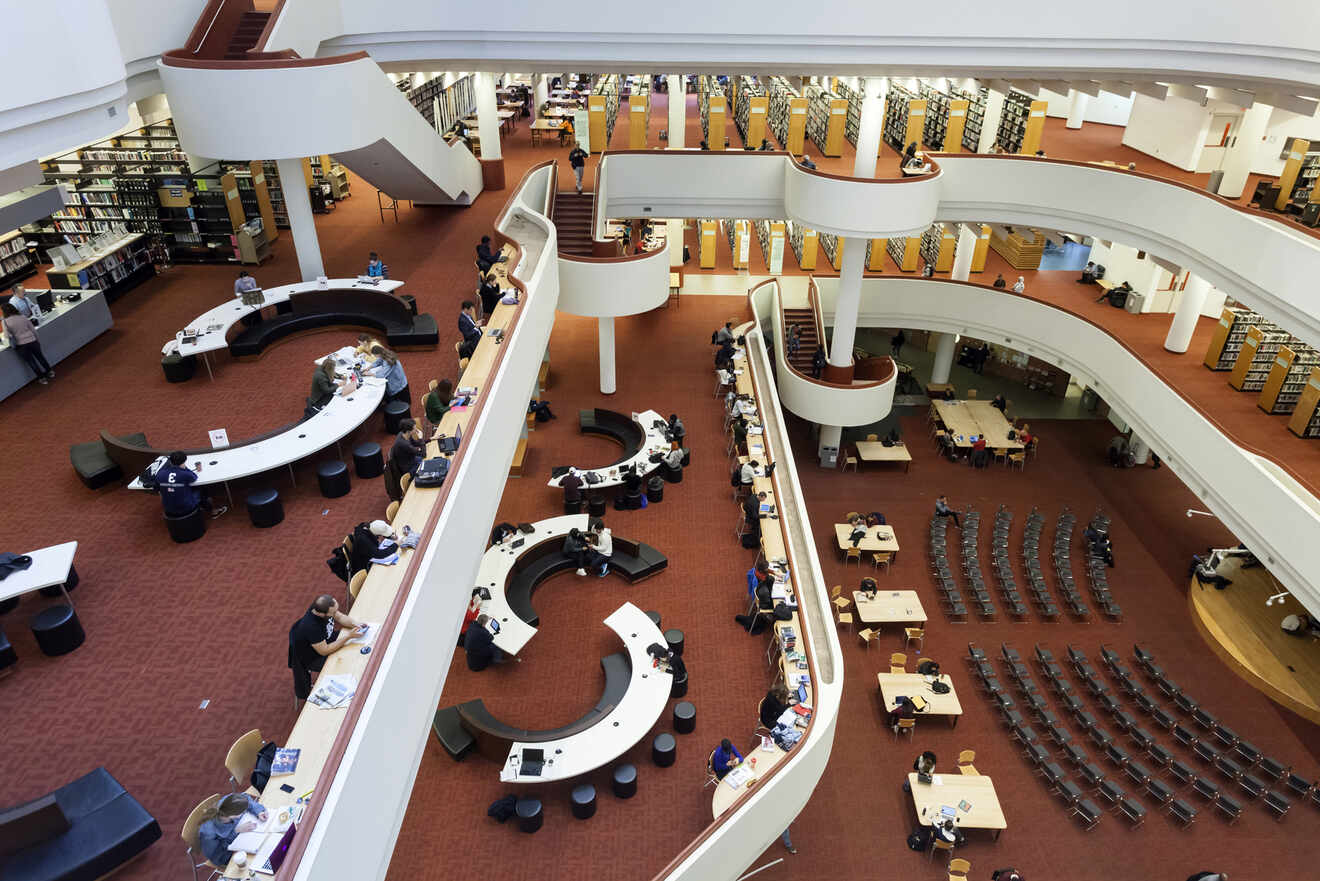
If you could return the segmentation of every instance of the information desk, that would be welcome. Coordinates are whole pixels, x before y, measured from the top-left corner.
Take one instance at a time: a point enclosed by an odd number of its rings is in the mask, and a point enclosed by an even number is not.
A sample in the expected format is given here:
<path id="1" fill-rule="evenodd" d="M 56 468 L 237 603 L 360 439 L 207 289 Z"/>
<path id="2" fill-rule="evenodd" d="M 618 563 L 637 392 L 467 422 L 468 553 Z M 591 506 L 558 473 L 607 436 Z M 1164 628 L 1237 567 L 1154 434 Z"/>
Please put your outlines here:
<path id="1" fill-rule="evenodd" d="M 940 681 L 949 686 L 949 691 L 944 694 L 936 694 L 931 687 L 932 678 L 915 673 L 894 674 L 881 672 L 877 674 L 878 686 L 881 693 L 885 710 L 894 709 L 898 697 L 903 696 L 912 697 L 919 696 L 925 700 L 927 705 L 918 715 L 945 715 L 950 717 L 951 726 L 956 726 L 958 718 L 963 711 L 949 675 L 944 673 L 939 677 Z"/>
<path id="2" fill-rule="evenodd" d="M 25 553 L 33 561 L 26 570 L 13 572 L 0 582 L 0 601 L 8 600 L 18 596 L 45 588 L 59 586 L 67 603 L 73 605 L 65 586 L 72 568 L 78 542 L 73 541 Z"/>
<path id="3" fill-rule="evenodd" d="M 653 666 L 647 647 L 653 644 L 666 645 L 663 633 L 641 609 L 631 603 L 625 603 L 603 621 L 624 641 L 631 667 L 631 679 L 623 698 L 595 724 L 585 730 L 556 741 L 536 743 L 514 743 L 499 777 L 504 782 L 539 783 L 572 779 L 608 764 L 638 743 L 653 727 L 669 701 L 673 678 L 671 673 Z M 538 776 L 527 776 L 520 773 L 520 758 L 523 748 L 544 750 L 547 762 Z"/>
<path id="4" fill-rule="evenodd" d="M 874 598 L 868 598 L 861 590 L 854 590 L 853 596 L 859 620 L 868 624 L 891 623 L 925 623 L 928 619 L 917 592 L 912 590 L 878 590 Z"/>
<path id="5" fill-rule="evenodd" d="M 885 446 L 882 442 L 870 441 L 859 441 L 855 444 L 860 460 L 868 462 L 900 462 L 904 464 L 904 470 L 908 471 L 912 458 L 904 443 L 897 443 L 891 446 Z"/>
<path id="6" fill-rule="evenodd" d="M 54 366 L 114 325 L 105 297 L 99 290 L 81 291 L 81 299 L 76 302 L 58 302 L 52 310 L 44 312 L 35 330 L 46 360 Z M 0 334 L 0 401 L 37 379 L 34 374 L 16 350 L 8 344 L 7 334 Z M 29 294 L 40 295 L 47 291 L 29 289 Z M 2 291 L 0 295 L 7 301 L 9 291 Z"/>
<path id="7" fill-rule="evenodd" d="M 517 655 L 536 632 L 537 628 L 521 619 L 509 606 L 505 592 L 508 577 L 521 554 L 533 546 L 549 540 L 563 539 L 573 527 L 585 532 L 589 517 L 585 514 L 556 516 L 536 522 L 532 534 L 519 534 L 513 541 L 521 539 L 526 543 L 517 548 L 512 547 L 512 542 L 491 546 L 483 555 L 475 586 L 488 588 L 492 598 L 482 602 L 482 611 L 499 622 L 500 630 L 494 636 L 494 645 L 509 654 Z"/>
<path id="8" fill-rule="evenodd" d="M 1007 824 L 991 778 L 986 776 L 970 776 L 958 774 L 934 774 L 932 784 L 919 783 L 916 773 L 909 773 L 908 778 L 914 809 L 919 821 L 927 826 L 944 806 L 954 808 L 956 825 L 964 829 L 994 829 L 996 839 Z M 961 807 L 962 802 L 967 805 L 967 810 Z"/>
<path id="9" fill-rule="evenodd" d="M 644 478 L 661 465 L 649 460 L 650 454 L 667 452 L 672 448 L 664 430 L 655 427 L 655 423 L 667 423 L 655 410 L 631 414 L 632 421 L 641 428 L 645 436 L 642 446 L 630 456 L 612 465 L 593 469 L 581 468 L 583 483 L 582 492 L 621 486 L 623 483 L 622 470 L 630 465 L 636 468 L 638 475 Z M 599 482 L 589 483 L 586 477 L 588 472 L 596 473 L 602 478 Z M 548 481 L 548 486 L 560 487 L 563 474 Z"/>
<path id="10" fill-rule="evenodd" d="M 887 525 L 867 526 L 865 536 L 861 538 L 856 547 L 862 551 L 871 552 L 891 552 L 896 556 L 899 550 L 899 545 L 893 527 Z M 848 550 L 854 547 L 850 538 L 853 528 L 850 524 L 842 523 L 835 523 L 834 527 L 838 546 L 841 550 Z"/>

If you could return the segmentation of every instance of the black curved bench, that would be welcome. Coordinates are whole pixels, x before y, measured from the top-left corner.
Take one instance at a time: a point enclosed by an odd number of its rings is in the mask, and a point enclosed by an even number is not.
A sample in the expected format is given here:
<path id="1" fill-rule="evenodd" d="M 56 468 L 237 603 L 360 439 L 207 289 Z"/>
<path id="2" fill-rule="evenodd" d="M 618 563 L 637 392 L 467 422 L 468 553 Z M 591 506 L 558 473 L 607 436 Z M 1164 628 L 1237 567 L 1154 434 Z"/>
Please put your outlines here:
<path id="1" fill-rule="evenodd" d="M 592 709 L 575 721 L 559 728 L 543 730 L 530 730 L 510 725 L 494 717 L 479 698 L 456 705 L 459 724 L 474 739 L 477 751 L 483 756 L 502 764 L 514 742 L 538 743 L 551 741 L 578 734 L 594 725 L 610 712 L 622 699 L 631 682 L 631 666 L 628 656 L 621 652 L 602 657 L 600 663 L 605 675 L 605 687 L 600 698 Z"/>
<path id="2" fill-rule="evenodd" d="M 533 626 L 539 626 L 539 618 L 531 604 L 531 596 L 541 582 L 556 573 L 577 567 L 562 551 L 564 537 L 560 536 L 542 542 L 523 553 L 510 571 L 505 587 L 505 594 L 509 607 L 520 619 Z M 611 572 L 618 574 L 632 585 L 667 568 L 667 558 L 656 549 L 643 543 L 615 537 L 610 564 Z"/>
<path id="3" fill-rule="evenodd" d="M 391 347 L 403 349 L 437 345 L 438 329 L 434 317 L 428 314 L 413 315 L 408 304 L 393 294 L 378 291 L 358 290 L 324 290 L 296 294 L 290 297 L 291 311 L 269 318 L 237 335 L 229 344 L 230 354 L 236 358 L 255 358 L 274 342 L 294 334 L 326 328 L 350 328 L 369 329 L 383 334 Z"/>
<path id="4" fill-rule="evenodd" d="M 140 433 L 117 437 L 104 430 L 100 431 L 100 442 L 106 455 L 125 475 L 135 478 L 159 457 L 167 455 L 177 448 L 157 448 L 149 445 L 144 434 Z M 299 420 L 239 442 L 229 444 L 225 449 L 230 449 L 262 441 L 293 428 L 306 419 Z M 213 447 L 200 448 L 189 448 L 181 450 L 191 459 L 195 456 L 201 458 L 216 452 Z"/>
<path id="5" fill-rule="evenodd" d="M 84 485 L 91 489 L 96 489 L 123 478 L 123 469 L 110 454 L 104 442 L 100 439 L 70 446 L 70 461 Z M 131 446 L 147 446 L 148 442 L 145 434 L 139 432 L 119 437 L 115 439 Z"/>
<path id="6" fill-rule="evenodd" d="M 612 467 L 630 459 L 642 449 L 646 441 L 646 431 L 628 415 L 605 409 L 597 408 L 580 410 L 579 415 L 580 431 L 585 434 L 599 434 L 613 439 L 623 447 L 623 455 L 605 467 Z"/>

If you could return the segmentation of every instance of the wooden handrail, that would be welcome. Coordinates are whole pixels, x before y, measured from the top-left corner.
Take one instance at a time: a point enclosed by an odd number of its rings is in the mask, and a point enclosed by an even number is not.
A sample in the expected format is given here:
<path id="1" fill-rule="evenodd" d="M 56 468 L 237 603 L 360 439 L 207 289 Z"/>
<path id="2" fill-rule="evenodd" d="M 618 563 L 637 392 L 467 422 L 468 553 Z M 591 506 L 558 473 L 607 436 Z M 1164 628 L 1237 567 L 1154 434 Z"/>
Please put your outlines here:
<path id="1" fill-rule="evenodd" d="M 894 377 L 896 370 L 891 357 L 889 360 L 889 371 L 879 379 L 866 382 L 838 383 L 806 375 L 796 368 L 787 357 L 787 323 L 783 316 L 782 295 L 778 307 L 781 316 L 779 337 L 777 341 L 778 350 L 784 354 L 784 364 L 794 375 L 809 383 L 826 388 L 852 390 L 872 388 L 890 381 Z M 823 328 L 823 322 L 818 305 L 811 300 L 814 289 L 814 277 L 809 284 L 809 301 L 813 303 L 813 310 L 816 314 L 817 325 Z M 756 285 L 749 292 L 749 298 L 753 292 L 766 285 L 773 285 L 778 289 L 778 280 L 772 278 Z M 822 329 L 820 340 L 824 339 Z"/>

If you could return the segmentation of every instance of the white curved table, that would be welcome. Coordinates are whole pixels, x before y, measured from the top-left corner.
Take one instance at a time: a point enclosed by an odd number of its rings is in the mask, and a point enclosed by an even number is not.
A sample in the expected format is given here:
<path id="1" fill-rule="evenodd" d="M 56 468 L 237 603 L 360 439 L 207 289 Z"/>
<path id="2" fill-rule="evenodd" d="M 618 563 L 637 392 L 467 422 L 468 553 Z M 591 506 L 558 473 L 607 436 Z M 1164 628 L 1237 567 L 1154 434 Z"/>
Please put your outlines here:
<path id="1" fill-rule="evenodd" d="M 587 773 L 611 762 L 638 743 L 648 733 L 664 710 L 670 697 L 673 674 L 653 666 L 647 647 L 653 643 L 666 644 L 662 632 L 643 611 L 631 603 L 625 603 L 603 621 L 624 641 L 631 665 L 631 680 L 623 698 L 605 715 L 584 731 L 556 740 L 537 743 L 514 742 L 500 774 L 503 782 L 539 783 L 567 780 Z M 521 752 L 525 748 L 544 750 L 548 759 L 540 775 L 528 777 L 519 774 Z"/>
<path id="2" fill-rule="evenodd" d="M 606 468 L 578 468 L 583 477 L 582 491 L 620 486 L 624 483 L 621 474 L 623 468 L 632 465 L 637 469 L 637 473 L 643 478 L 659 467 L 660 463 L 653 463 L 648 459 L 651 454 L 657 452 L 667 452 L 672 446 L 663 431 L 652 426 L 655 421 L 667 422 L 660 414 L 652 409 L 641 413 L 631 413 L 632 419 L 645 431 L 645 439 L 641 448 L 629 459 Z M 596 473 L 602 477 L 602 481 L 595 483 L 587 483 L 585 476 L 589 472 Z M 547 486 L 558 488 L 564 475 L 549 479 Z"/>
<path id="3" fill-rule="evenodd" d="M 492 597 L 482 603 L 482 612 L 499 622 L 500 630 L 494 634 L 494 645 L 509 654 L 516 655 L 537 632 L 537 628 L 521 619 L 510 607 L 505 594 L 506 582 L 513 567 L 522 554 L 534 546 L 548 540 L 561 539 L 573 528 L 586 531 L 588 520 L 586 513 L 554 517 L 532 523 L 535 532 L 528 534 L 519 533 L 505 543 L 491 546 L 483 555 L 475 586 L 487 588 Z M 524 539 L 524 546 L 512 548 L 512 542 Z"/>

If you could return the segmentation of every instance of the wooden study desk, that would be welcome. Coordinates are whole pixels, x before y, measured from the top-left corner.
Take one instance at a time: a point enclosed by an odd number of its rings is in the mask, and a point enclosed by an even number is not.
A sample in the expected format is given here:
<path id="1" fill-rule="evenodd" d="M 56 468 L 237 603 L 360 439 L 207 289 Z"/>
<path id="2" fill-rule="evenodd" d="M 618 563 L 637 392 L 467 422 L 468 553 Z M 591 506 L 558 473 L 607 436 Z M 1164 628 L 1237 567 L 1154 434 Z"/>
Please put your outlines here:
<path id="1" fill-rule="evenodd" d="M 917 715 L 945 715 L 950 717 L 951 727 L 955 726 L 963 711 L 949 674 L 943 674 L 939 677 L 940 681 L 949 686 L 949 693 L 937 694 L 931 689 L 930 677 L 914 673 L 893 674 L 881 672 L 877 674 L 878 686 L 881 693 L 885 710 L 893 709 L 899 696 L 919 696 L 925 700 L 927 707 Z"/>
<path id="2" fill-rule="evenodd" d="M 945 805 L 955 809 L 957 826 L 966 829 L 988 829 L 994 831 L 996 840 L 1007 824 L 991 778 L 987 776 L 967 776 L 959 774 L 934 774 L 932 784 L 920 784 L 914 771 L 908 775 L 914 810 L 921 825 L 928 825 Z M 968 810 L 960 808 L 960 802 L 967 802 Z"/>
<path id="3" fill-rule="evenodd" d="M 853 596 L 858 618 L 862 623 L 871 624 L 894 623 L 906 623 L 924 624 L 928 619 L 917 592 L 912 590 L 878 590 L 874 598 L 867 598 L 866 594 L 859 590 L 854 590 Z"/>
<path id="4" fill-rule="evenodd" d="M 758 740 L 751 749 L 744 750 L 744 765 L 751 776 L 739 785 L 733 785 L 740 779 L 740 775 L 727 776 L 716 784 L 712 800 L 712 817 L 717 818 L 723 814 L 743 792 L 755 787 L 763 777 L 785 760 L 791 754 L 781 749 L 770 740 L 768 749 Z"/>
<path id="5" fill-rule="evenodd" d="M 1007 436 L 1012 427 L 1002 412 L 987 401 L 969 400 L 935 401 L 933 405 L 950 434 L 953 443 L 960 448 L 970 448 L 972 444 L 971 437 L 984 435 L 988 448 L 1021 451 L 1024 445 L 1017 439 L 1010 440 Z"/>
<path id="6" fill-rule="evenodd" d="M 532 146 L 536 146 L 542 143 L 546 134 L 560 131 L 560 124 L 551 120 L 542 118 L 533 122 L 530 127 Z"/>
<path id="7" fill-rule="evenodd" d="M 901 442 L 889 447 L 880 442 L 874 441 L 859 441 L 855 444 L 860 460 L 868 462 L 900 462 L 904 464 L 904 470 L 907 471 L 912 459 L 911 455 L 905 445 Z"/>
<path id="8" fill-rule="evenodd" d="M 891 552 L 896 556 L 900 548 L 893 527 L 887 525 L 866 527 L 866 534 L 855 547 L 860 550 L 870 552 Z M 840 550 L 847 551 L 854 547 L 850 539 L 853 528 L 850 524 L 837 522 L 834 526 L 837 544 Z"/>

